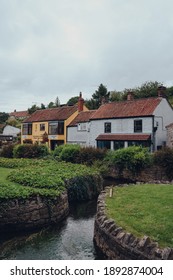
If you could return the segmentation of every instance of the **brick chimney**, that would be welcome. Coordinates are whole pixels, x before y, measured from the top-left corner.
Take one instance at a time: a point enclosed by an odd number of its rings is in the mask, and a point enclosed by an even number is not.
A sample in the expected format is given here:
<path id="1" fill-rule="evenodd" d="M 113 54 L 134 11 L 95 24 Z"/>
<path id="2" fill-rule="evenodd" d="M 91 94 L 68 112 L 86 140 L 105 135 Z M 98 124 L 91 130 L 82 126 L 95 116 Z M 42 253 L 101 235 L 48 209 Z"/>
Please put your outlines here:
<path id="1" fill-rule="evenodd" d="M 158 96 L 159 97 L 166 98 L 166 86 L 165 88 L 162 84 L 161 86 L 159 86 L 157 90 Z"/>
<path id="2" fill-rule="evenodd" d="M 131 101 L 134 100 L 134 93 L 129 91 L 127 95 L 127 101 Z"/>
<path id="3" fill-rule="evenodd" d="M 83 111 L 84 99 L 82 98 L 82 94 L 80 91 L 78 102 L 78 112 L 79 112 Z"/>

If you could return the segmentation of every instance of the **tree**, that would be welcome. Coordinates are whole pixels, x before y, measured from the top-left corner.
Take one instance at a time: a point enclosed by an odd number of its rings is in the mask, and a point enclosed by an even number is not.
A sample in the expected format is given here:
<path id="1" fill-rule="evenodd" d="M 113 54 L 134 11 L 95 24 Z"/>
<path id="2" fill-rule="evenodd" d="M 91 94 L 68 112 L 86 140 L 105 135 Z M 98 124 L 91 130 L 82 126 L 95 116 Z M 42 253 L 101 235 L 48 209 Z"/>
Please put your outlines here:
<path id="1" fill-rule="evenodd" d="M 58 97 L 56 97 L 55 102 L 51 102 L 53 101 L 49 102 L 49 103 L 47 107 L 48 108 L 53 108 L 60 107 L 60 101 Z"/>
<path id="2" fill-rule="evenodd" d="M 123 97 L 123 93 L 115 90 L 113 91 L 111 91 L 110 94 L 110 101 L 113 102 L 117 101 L 121 101 Z"/>
<path id="3" fill-rule="evenodd" d="M 9 114 L 4 112 L 0 112 L 0 123 L 5 123 L 9 117 Z"/>
<path id="4" fill-rule="evenodd" d="M 28 113 L 31 114 L 35 112 L 36 110 L 40 110 L 40 107 L 35 104 L 33 105 L 29 108 L 28 109 Z"/>
<path id="5" fill-rule="evenodd" d="M 107 91 L 107 87 L 102 84 L 100 84 L 98 88 L 92 96 L 92 98 L 95 102 L 95 108 L 92 109 L 97 109 L 102 103 L 103 102 L 108 102 L 109 100 L 110 92 Z"/>
<path id="6" fill-rule="evenodd" d="M 135 88 L 132 90 L 137 98 L 145 98 L 155 96 L 157 96 L 158 87 L 162 85 L 162 84 L 156 81 L 154 82 L 151 81 L 143 83 L 140 87 Z"/>
<path id="7" fill-rule="evenodd" d="M 60 107 L 60 102 L 59 97 L 56 97 L 55 101 L 54 105 L 55 103 L 55 107 Z"/>
<path id="8" fill-rule="evenodd" d="M 75 97 L 71 97 L 67 102 L 67 105 L 74 105 L 78 102 L 79 96 L 73 96 Z"/>
<path id="9" fill-rule="evenodd" d="M 50 102 L 47 107 L 50 108 L 54 108 L 55 106 L 54 107 L 54 102 Z"/>
<path id="10" fill-rule="evenodd" d="M 46 107 L 42 102 L 41 105 L 41 109 L 46 109 Z"/>
<path id="11" fill-rule="evenodd" d="M 162 85 L 162 84 L 156 81 L 148 81 L 144 83 L 141 86 L 133 88 L 130 89 L 126 88 L 122 91 L 115 91 L 111 92 L 110 97 L 110 101 L 118 101 L 125 100 L 127 99 L 127 95 L 129 91 L 134 93 L 134 98 L 145 98 L 157 96 L 158 92 L 158 87 Z M 167 95 L 169 91 L 169 89 L 168 88 L 166 91 Z"/>

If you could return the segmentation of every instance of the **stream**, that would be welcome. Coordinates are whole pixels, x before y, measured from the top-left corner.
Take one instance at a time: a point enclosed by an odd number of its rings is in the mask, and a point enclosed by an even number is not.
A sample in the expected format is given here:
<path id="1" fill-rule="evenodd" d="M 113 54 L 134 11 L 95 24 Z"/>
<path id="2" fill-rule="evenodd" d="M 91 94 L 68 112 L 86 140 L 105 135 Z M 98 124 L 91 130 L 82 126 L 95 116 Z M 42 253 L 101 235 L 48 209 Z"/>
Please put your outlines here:
<path id="1" fill-rule="evenodd" d="M 103 259 L 103 256 L 97 252 L 93 242 L 94 223 L 96 211 L 97 202 L 95 200 L 93 201 L 86 202 L 70 205 L 70 213 L 68 217 L 62 222 L 58 226 L 54 226 L 47 228 L 41 230 L 30 234 L 10 237 L 4 241 L 0 236 L 0 259 L 23 260 L 82 260 L 86 260 Z"/>

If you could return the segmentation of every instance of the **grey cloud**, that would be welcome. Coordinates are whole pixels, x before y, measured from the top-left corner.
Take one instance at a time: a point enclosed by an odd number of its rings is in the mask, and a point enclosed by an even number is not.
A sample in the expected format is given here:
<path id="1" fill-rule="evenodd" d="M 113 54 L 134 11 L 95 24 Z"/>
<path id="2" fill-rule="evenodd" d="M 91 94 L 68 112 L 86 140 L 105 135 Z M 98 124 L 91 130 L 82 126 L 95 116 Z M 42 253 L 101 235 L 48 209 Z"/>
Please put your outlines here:
<path id="1" fill-rule="evenodd" d="M 21 110 L 27 109 L 34 102 L 47 103 L 53 100 L 58 96 L 62 104 L 82 90 L 85 98 L 89 98 L 100 83 L 106 84 L 109 90 L 121 90 L 125 88 L 137 86 L 148 80 L 156 80 L 171 85 L 173 68 L 172 40 L 173 23 L 172 12 L 173 4 L 171 0 L 164 1 L 160 0 L 133 0 L 129 1 L 115 0 L 75 0 L 71 1 L 65 0 L 36 0 L 0 0 L 0 95 L 1 99 L 0 106 L 0 111 L 9 111 L 14 109 Z"/>

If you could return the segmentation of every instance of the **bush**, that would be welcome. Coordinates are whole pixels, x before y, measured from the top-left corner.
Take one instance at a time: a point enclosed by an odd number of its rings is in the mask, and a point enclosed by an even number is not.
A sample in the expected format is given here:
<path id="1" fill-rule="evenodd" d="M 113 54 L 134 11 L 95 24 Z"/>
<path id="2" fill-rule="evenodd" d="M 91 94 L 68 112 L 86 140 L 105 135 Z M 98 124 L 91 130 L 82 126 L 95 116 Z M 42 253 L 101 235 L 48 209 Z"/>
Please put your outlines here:
<path id="1" fill-rule="evenodd" d="M 10 144 L 3 146 L 1 152 L 0 151 L 0 156 L 6 158 L 13 158 L 13 150 L 15 146 L 14 144 Z"/>
<path id="2" fill-rule="evenodd" d="M 79 156 L 78 157 L 79 163 L 84 163 L 88 165 L 90 165 L 94 164 L 95 161 L 98 161 L 103 160 L 107 152 L 105 149 L 96 148 L 92 147 L 82 147 L 80 150 Z"/>
<path id="3" fill-rule="evenodd" d="M 59 145 L 61 146 L 56 146 L 55 150 L 53 151 L 53 155 L 54 157 L 58 157 L 59 158 L 61 153 L 65 146 L 66 145 Z"/>
<path id="4" fill-rule="evenodd" d="M 78 162 L 78 158 L 80 150 L 80 146 L 78 145 L 74 145 L 66 144 L 68 145 L 63 145 L 61 149 L 60 147 L 56 148 L 56 152 L 57 156 L 59 153 L 59 156 L 58 157 L 63 161 L 75 163 Z"/>
<path id="5" fill-rule="evenodd" d="M 147 149 L 139 146 L 133 146 L 126 148 L 117 150 L 115 151 L 110 151 L 107 155 L 106 160 L 110 166 L 113 166 L 117 168 L 120 176 L 123 172 L 126 168 L 127 169 L 134 175 L 138 174 L 141 170 L 143 168 L 147 166 L 151 163 L 151 156 Z"/>
<path id="6" fill-rule="evenodd" d="M 54 151 L 53 156 L 61 160 L 74 163 L 79 163 L 83 164 L 90 165 L 94 164 L 95 161 L 103 160 L 105 156 L 107 151 L 105 149 L 101 149 L 92 147 L 80 147 L 79 145 L 65 144 L 66 145 L 57 146 Z"/>
<path id="7" fill-rule="evenodd" d="M 166 147 L 165 148 L 158 151 L 153 154 L 153 163 L 158 166 L 162 167 L 164 169 L 165 173 L 170 180 L 172 180 L 173 178 L 173 149 Z"/>
<path id="8" fill-rule="evenodd" d="M 35 145 L 29 144 L 22 144 L 24 145 L 19 145 L 15 146 L 14 151 L 13 149 L 13 154 L 15 158 L 38 158 L 46 156 L 49 154 L 48 149 L 46 145 L 41 145 L 33 144 Z"/>
<path id="9" fill-rule="evenodd" d="M 64 145 L 62 151 L 61 151 L 59 156 L 62 161 L 64 161 L 74 163 L 78 162 L 78 159 L 80 151 L 80 146 L 78 145 Z"/>

